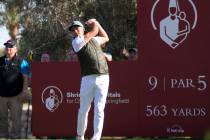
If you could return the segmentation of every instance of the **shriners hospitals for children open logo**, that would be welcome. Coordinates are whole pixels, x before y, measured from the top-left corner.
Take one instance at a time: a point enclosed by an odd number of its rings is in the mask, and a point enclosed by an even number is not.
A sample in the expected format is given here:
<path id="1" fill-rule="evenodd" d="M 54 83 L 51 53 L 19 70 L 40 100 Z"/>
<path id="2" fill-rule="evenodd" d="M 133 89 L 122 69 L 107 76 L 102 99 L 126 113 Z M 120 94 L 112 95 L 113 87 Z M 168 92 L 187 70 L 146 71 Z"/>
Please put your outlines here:
<path id="1" fill-rule="evenodd" d="M 47 87 L 43 90 L 41 100 L 42 98 L 42 102 L 45 106 L 47 110 L 48 109 L 50 112 L 54 112 L 59 106 L 62 103 L 63 99 L 63 95 L 61 91 L 58 87 L 54 86 L 49 86 Z"/>
<path id="2" fill-rule="evenodd" d="M 156 0 L 152 8 L 151 13 L 151 22 L 154 29 L 155 30 L 159 30 L 160 38 L 169 46 L 174 49 L 176 48 L 189 37 L 189 35 L 194 28 L 195 30 L 195 28 L 197 24 L 197 10 L 195 5 L 192 0 L 164 0 Z M 167 3 L 168 5 L 165 4 Z"/>

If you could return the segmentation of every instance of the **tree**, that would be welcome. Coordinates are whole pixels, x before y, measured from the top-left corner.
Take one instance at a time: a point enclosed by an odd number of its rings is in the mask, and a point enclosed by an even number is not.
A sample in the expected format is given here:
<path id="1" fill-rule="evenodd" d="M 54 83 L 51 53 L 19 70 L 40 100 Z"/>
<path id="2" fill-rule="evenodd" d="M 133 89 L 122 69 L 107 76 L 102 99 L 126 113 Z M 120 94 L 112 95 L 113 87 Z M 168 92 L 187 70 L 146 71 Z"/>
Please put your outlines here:
<path id="1" fill-rule="evenodd" d="M 34 59 L 39 60 L 42 52 L 46 52 L 50 54 L 53 60 L 63 60 L 66 52 L 71 45 L 70 41 L 70 37 L 68 33 L 67 29 L 71 20 L 79 20 L 84 21 L 90 18 L 96 18 L 102 25 L 108 33 L 111 41 L 107 45 L 108 49 L 106 50 L 112 53 L 114 59 L 118 60 L 122 58 L 120 55 L 122 48 L 131 48 L 136 46 L 136 16 L 137 12 L 136 7 L 136 0 L 67 0 L 0 0 L 1 4 L 5 5 L 5 11 L 0 13 L 0 23 L 6 24 L 14 38 L 16 34 L 12 33 L 18 27 L 22 30 L 21 34 L 20 43 L 20 54 L 26 56 L 30 51 L 34 52 Z"/>
<path id="2" fill-rule="evenodd" d="M 77 11 L 77 3 L 74 2 L 76 1 L 67 1 L 63 0 L 55 1 L 57 0 L 51 1 L 43 1 L 39 0 L 41 1 L 36 1 L 35 5 L 33 9 L 25 13 L 22 18 L 23 22 L 24 31 L 22 33 L 21 46 L 26 46 L 21 50 L 26 53 L 29 51 L 33 51 L 35 55 L 34 56 L 35 60 L 39 60 L 41 55 L 41 53 L 49 53 L 52 59 L 55 60 L 64 60 L 65 55 L 64 55 L 69 48 L 70 44 L 70 39 L 67 33 L 67 28 L 69 24 L 69 22 L 74 16 Z"/>
<path id="3" fill-rule="evenodd" d="M 136 47 L 136 42 L 137 36 L 136 27 L 137 5 L 137 1 L 135 0 L 90 0 L 88 1 L 81 1 L 80 4 L 83 17 L 83 19 L 88 19 L 86 18 L 92 17 L 97 18 L 108 33 L 108 34 L 110 38 L 110 43 L 106 45 L 108 46 L 107 51 L 111 52 L 115 60 L 119 60 L 123 59 L 122 52 L 124 47 L 125 48 L 127 49 Z"/>
<path id="4" fill-rule="evenodd" d="M 20 13 L 22 6 L 22 2 L 23 2 L 22 0 L 18 0 L 14 1 L 7 0 L 5 1 L 0 1 L 1 2 L 2 10 L 0 13 L 1 19 L 0 17 L 1 21 L 0 23 L 6 25 L 6 26 L 9 30 L 9 33 L 12 38 L 15 39 L 16 37 L 19 25 L 20 17 Z"/>

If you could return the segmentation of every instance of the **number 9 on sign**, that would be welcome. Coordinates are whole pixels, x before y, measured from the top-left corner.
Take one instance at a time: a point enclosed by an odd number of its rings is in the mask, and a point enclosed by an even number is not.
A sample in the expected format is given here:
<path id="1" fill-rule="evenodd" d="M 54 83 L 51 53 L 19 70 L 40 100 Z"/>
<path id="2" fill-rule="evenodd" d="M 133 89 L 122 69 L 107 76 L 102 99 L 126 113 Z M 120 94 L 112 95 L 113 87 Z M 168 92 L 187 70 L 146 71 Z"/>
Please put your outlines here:
<path id="1" fill-rule="evenodd" d="M 150 91 L 153 91 L 157 86 L 158 82 L 157 77 L 154 76 L 150 76 L 148 80 Z"/>

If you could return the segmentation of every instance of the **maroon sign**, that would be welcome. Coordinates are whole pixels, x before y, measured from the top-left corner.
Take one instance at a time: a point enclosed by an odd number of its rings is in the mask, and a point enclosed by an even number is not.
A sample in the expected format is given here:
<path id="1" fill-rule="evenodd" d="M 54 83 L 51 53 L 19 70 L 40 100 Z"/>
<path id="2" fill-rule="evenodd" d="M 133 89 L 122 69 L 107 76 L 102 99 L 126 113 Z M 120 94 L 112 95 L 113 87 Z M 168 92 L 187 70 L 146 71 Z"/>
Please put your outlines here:
<path id="1" fill-rule="evenodd" d="M 139 90 L 141 94 L 139 110 L 141 114 L 140 125 L 140 134 L 144 136 L 202 136 L 209 127 L 209 85 L 209 48 L 210 44 L 208 40 L 210 33 L 210 26 L 207 25 L 210 23 L 210 18 L 205 14 L 209 4 L 207 1 L 185 0 L 141 0 L 137 2 L 139 6 L 138 11 L 138 45 L 141 50 L 139 64 L 140 72 L 139 81 Z"/>
<path id="2" fill-rule="evenodd" d="M 33 134 L 37 136 L 75 136 L 76 134 L 77 113 L 79 106 L 79 99 L 80 77 L 79 62 L 49 62 L 47 63 L 32 63 L 32 70 L 33 74 L 32 81 L 33 103 L 32 126 Z M 137 74 L 138 74 L 138 61 L 134 62 L 113 62 L 109 63 L 110 75 L 110 85 L 105 111 L 105 119 L 103 135 L 110 136 L 133 136 L 139 134 L 139 129 L 128 129 L 131 128 L 138 128 L 140 116 L 139 115 L 139 103 L 140 95 L 137 90 L 139 85 Z M 87 131 L 87 135 L 92 135 L 93 125 L 92 126 L 93 118 L 93 110 L 89 115 L 89 122 Z"/>

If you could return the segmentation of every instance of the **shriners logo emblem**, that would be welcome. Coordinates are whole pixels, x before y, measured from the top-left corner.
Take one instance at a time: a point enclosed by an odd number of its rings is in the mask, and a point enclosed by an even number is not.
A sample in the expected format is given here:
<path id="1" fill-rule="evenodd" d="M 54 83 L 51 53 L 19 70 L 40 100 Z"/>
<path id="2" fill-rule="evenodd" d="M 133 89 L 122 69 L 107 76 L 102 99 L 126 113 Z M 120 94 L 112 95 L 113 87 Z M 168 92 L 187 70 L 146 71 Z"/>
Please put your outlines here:
<path id="1" fill-rule="evenodd" d="M 186 40 L 191 31 L 191 30 L 195 29 L 195 28 L 197 24 L 197 11 L 195 5 L 192 0 L 179 1 L 177 0 L 169 0 L 168 7 L 167 11 L 164 16 L 159 19 L 156 16 L 161 14 L 157 14 L 157 8 L 155 8 L 161 4 L 163 4 L 161 0 L 156 0 L 156 1 L 153 6 L 151 12 L 151 22 L 154 29 L 154 30 L 158 30 L 158 23 L 159 25 L 159 30 L 160 38 L 169 46 L 173 49 L 177 48 L 182 42 Z M 186 7 L 186 5 L 190 6 L 186 8 L 183 7 Z M 181 5 L 182 4 L 185 6 L 181 7 Z M 158 19 L 160 21 L 155 21 Z M 188 4 L 185 3 L 187 2 Z"/>
<path id="2" fill-rule="evenodd" d="M 47 87 L 43 90 L 41 100 L 42 98 L 42 102 L 45 106 L 47 110 L 48 109 L 50 112 L 54 112 L 59 106 L 62 103 L 63 99 L 63 95 L 61 91 L 58 87 L 54 86 L 49 86 Z"/>

